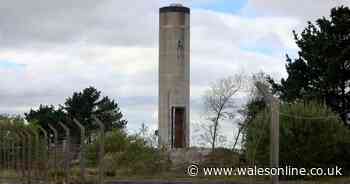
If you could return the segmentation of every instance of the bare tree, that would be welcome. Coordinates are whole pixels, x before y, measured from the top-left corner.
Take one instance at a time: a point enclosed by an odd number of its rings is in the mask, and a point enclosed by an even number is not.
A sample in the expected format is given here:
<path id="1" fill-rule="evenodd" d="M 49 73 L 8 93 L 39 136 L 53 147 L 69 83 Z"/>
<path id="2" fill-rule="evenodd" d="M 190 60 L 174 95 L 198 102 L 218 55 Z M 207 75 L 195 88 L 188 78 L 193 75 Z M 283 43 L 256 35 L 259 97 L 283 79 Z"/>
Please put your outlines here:
<path id="1" fill-rule="evenodd" d="M 198 137 L 197 143 L 201 146 L 205 147 L 212 146 L 213 142 L 214 131 L 214 127 L 212 122 L 209 122 L 198 124 L 198 130 L 200 133 Z M 220 127 L 218 125 L 217 132 L 217 138 L 214 140 L 216 141 L 215 146 L 225 146 L 227 142 L 227 137 L 223 135 L 222 135 Z"/>
<path id="2" fill-rule="evenodd" d="M 270 83 L 269 85 L 268 80 L 269 76 L 266 73 L 262 72 L 257 72 L 259 73 L 252 74 L 246 82 L 248 84 L 247 89 L 248 87 L 249 98 L 247 102 L 243 108 L 239 110 L 239 112 L 243 117 L 244 120 L 238 123 L 238 131 L 237 135 L 233 136 L 235 137 L 233 148 L 234 149 L 235 149 L 238 143 L 239 138 L 243 133 L 247 125 L 250 121 L 255 118 L 256 111 L 260 110 L 261 106 L 264 106 L 265 102 L 263 101 L 264 95 L 257 87 L 257 85 L 261 86 L 263 88 L 268 91 L 269 91 L 270 87 Z"/>
<path id="3" fill-rule="evenodd" d="M 232 76 L 219 80 L 212 84 L 206 92 L 204 96 L 204 104 L 206 112 L 207 119 L 209 120 L 210 124 L 204 129 L 206 133 L 205 133 L 210 140 L 212 151 L 214 151 L 219 135 L 218 136 L 219 128 L 219 122 L 224 119 L 231 118 L 234 116 L 233 110 L 235 106 L 235 103 L 232 97 L 242 88 L 243 82 L 243 74 L 238 74 L 233 76 Z"/>
<path id="4" fill-rule="evenodd" d="M 139 133 L 142 138 L 146 138 L 148 134 L 149 130 L 149 127 L 145 125 L 147 124 L 143 123 L 142 122 L 141 127 L 139 131 Z"/>
<path id="5" fill-rule="evenodd" d="M 240 123 L 243 121 L 237 121 L 238 127 L 238 131 L 236 135 L 234 131 L 233 135 L 234 139 L 233 143 L 232 150 L 235 150 L 237 146 L 239 138 L 240 138 L 243 132 L 244 128 L 243 123 Z"/>
<path id="6" fill-rule="evenodd" d="M 139 131 L 139 133 L 137 133 L 140 137 L 144 139 L 147 145 L 151 147 L 157 147 L 158 143 L 158 137 L 153 130 L 148 127 L 145 123 L 142 123 L 141 127 Z"/>

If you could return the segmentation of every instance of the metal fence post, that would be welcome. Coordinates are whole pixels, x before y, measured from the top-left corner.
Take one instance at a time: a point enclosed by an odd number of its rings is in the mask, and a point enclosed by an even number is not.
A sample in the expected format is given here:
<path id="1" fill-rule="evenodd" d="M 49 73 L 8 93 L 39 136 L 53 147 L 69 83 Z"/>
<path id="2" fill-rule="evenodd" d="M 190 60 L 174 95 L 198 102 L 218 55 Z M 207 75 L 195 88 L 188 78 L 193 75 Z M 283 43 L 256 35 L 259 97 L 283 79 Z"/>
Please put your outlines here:
<path id="1" fill-rule="evenodd" d="M 99 151 L 99 181 L 98 179 L 99 184 L 103 184 L 104 180 L 104 165 L 103 161 L 105 153 L 104 148 L 104 137 L 105 127 L 103 123 L 96 117 L 94 115 L 94 119 L 98 125 L 100 129 L 100 134 Z"/>
<path id="2" fill-rule="evenodd" d="M 7 160 L 6 158 L 7 164 L 7 170 L 10 170 L 11 168 L 11 145 L 12 141 L 10 137 L 10 132 L 8 132 L 7 139 L 7 143 L 6 147 L 7 153 Z"/>
<path id="3" fill-rule="evenodd" d="M 4 141 L 3 130 L 1 126 L 0 127 L 0 136 L 1 134 L 0 139 L 0 168 L 2 171 L 3 167 L 4 163 L 3 165 L 4 158 L 2 157 L 4 156 L 3 151 L 3 147 L 4 147 L 3 143 Z"/>
<path id="4" fill-rule="evenodd" d="M 11 147 L 11 161 L 12 169 L 16 170 L 16 147 L 15 147 L 17 140 L 16 135 L 14 131 L 12 131 L 10 132 L 12 136 L 11 140 L 12 140 L 10 145 Z"/>
<path id="5" fill-rule="evenodd" d="M 15 140 L 13 145 L 13 149 L 14 151 L 13 150 L 14 162 L 14 168 L 16 172 L 18 169 L 19 153 L 18 155 L 19 151 L 18 150 L 20 141 L 20 137 L 18 133 L 15 129 L 12 129 L 12 132 L 14 136 L 14 140 Z"/>
<path id="6" fill-rule="evenodd" d="M 16 131 L 17 139 L 18 140 L 17 143 L 17 149 L 16 147 L 17 152 L 16 156 L 17 160 L 16 165 L 16 170 L 21 170 L 21 150 L 22 140 L 23 142 L 20 132 Z"/>
<path id="7" fill-rule="evenodd" d="M 31 164 L 31 155 L 32 155 L 31 151 L 31 147 L 32 141 L 31 143 L 32 138 L 31 140 L 31 135 L 24 129 L 22 129 L 24 133 L 27 137 L 27 142 L 26 146 L 27 144 L 26 152 L 27 150 L 26 161 L 27 177 L 27 183 L 31 183 L 31 172 L 32 174 L 31 169 L 32 169 Z"/>
<path id="8" fill-rule="evenodd" d="M 32 160 L 31 164 L 33 172 L 34 178 L 35 180 L 37 176 L 38 177 L 39 174 L 38 165 L 39 154 L 38 153 L 40 148 L 39 147 L 39 136 L 37 132 L 30 127 L 28 127 L 28 132 L 31 132 L 33 136 L 33 140 L 32 141 L 33 145 L 32 149 L 33 149 L 31 153 L 32 155 Z"/>
<path id="9" fill-rule="evenodd" d="M 2 155 L 2 168 L 5 169 L 6 169 L 6 136 L 5 138 L 6 132 L 6 128 L 2 129 L 2 139 L 1 143 Z"/>
<path id="10" fill-rule="evenodd" d="M 64 171 L 66 179 L 66 182 L 69 183 L 68 181 L 69 179 L 69 170 L 68 172 L 69 168 L 70 154 L 70 131 L 68 127 L 64 124 L 62 122 L 58 122 L 59 125 L 63 128 L 65 132 L 66 142 L 66 146 L 64 147 L 64 151 L 65 157 L 64 164 L 65 166 Z"/>
<path id="11" fill-rule="evenodd" d="M 272 98 L 271 103 L 271 132 L 270 136 L 271 144 L 270 153 L 271 167 L 274 168 L 278 169 L 279 165 L 279 100 L 275 98 Z M 279 176 L 278 175 L 274 175 L 273 177 L 272 175 L 272 184 L 278 184 L 279 180 Z"/>
<path id="12" fill-rule="evenodd" d="M 44 145 L 43 156 L 44 165 L 45 175 L 45 179 L 44 179 L 47 183 L 48 181 L 48 171 L 49 167 L 48 163 L 49 161 L 48 157 L 49 152 L 48 147 L 48 135 L 47 131 L 40 126 L 38 126 L 38 129 L 43 133 L 44 137 L 44 143 L 43 147 Z"/>
<path id="13" fill-rule="evenodd" d="M 73 122 L 79 127 L 81 136 L 80 139 L 80 170 L 81 182 L 84 183 L 85 181 L 85 128 L 79 121 L 74 118 L 73 117 Z"/>
<path id="14" fill-rule="evenodd" d="M 4 140 L 3 135 L 2 131 L 3 133 L 2 127 L 0 124 L 0 167 L 1 171 L 3 167 L 2 168 L 3 164 L 3 161 L 2 163 L 3 159 L 3 151 L 2 153 L 3 150 L 3 146 L 4 148 L 3 143 L 3 138 Z"/>
<path id="15" fill-rule="evenodd" d="M 4 140 L 4 151 L 5 149 L 4 154 L 5 154 L 4 157 L 5 158 L 4 160 L 5 162 L 4 161 L 5 165 L 5 169 L 7 170 L 9 169 L 9 165 L 8 161 L 9 159 L 8 146 L 9 142 L 8 144 L 8 136 L 7 135 L 6 136 Z M 7 134 L 7 129 L 6 131 L 6 135 Z"/>
<path id="16" fill-rule="evenodd" d="M 257 88 L 264 96 L 266 103 L 270 105 L 271 118 L 270 131 L 270 167 L 278 169 L 279 165 L 279 100 L 272 95 L 262 83 L 258 82 L 256 85 Z M 279 176 L 275 175 L 271 176 L 271 180 L 272 184 L 278 184 L 279 182 Z"/>
<path id="17" fill-rule="evenodd" d="M 21 139 L 21 155 L 20 168 L 22 172 L 22 174 L 23 182 L 24 182 L 26 177 L 25 166 L 25 157 L 26 159 L 25 149 L 26 141 L 25 143 L 26 137 L 21 131 L 17 133 L 20 135 Z"/>
<path id="18" fill-rule="evenodd" d="M 54 134 L 54 182 L 58 181 L 57 180 L 57 150 L 56 146 L 57 148 L 58 136 L 58 132 L 52 125 L 48 124 L 48 127 L 51 129 Z"/>

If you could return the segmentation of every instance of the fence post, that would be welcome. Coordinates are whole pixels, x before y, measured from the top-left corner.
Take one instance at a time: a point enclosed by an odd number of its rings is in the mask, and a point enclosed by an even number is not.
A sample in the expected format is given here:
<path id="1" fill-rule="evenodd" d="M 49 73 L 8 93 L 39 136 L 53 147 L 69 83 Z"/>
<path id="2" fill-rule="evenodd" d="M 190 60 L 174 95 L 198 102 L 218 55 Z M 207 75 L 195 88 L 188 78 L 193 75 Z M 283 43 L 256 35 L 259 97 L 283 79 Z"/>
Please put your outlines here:
<path id="1" fill-rule="evenodd" d="M 64 164 L 65 166 L 64 171 L 66 179 L 66 183 L 70 183 L 68 182 L 69 174 L 69 168 L 70 152 L 70 131 L 68 127 L 64 124 L 62 122 L 58 122 L 59 125 L 63 128 L 65 132 L 66 142 L 66 146 L 64 147 L 64 151 L 65 157 Z"/>
<path id="2" fill-rule="evenodd" d="M 14 131 L 12 131 L 10 132 L 12 136 L 11 147 L 11 159 L 12 169 L 16 170 L 16 158 L 17 160 L 16 155 L 16 149 L 15 145 L 16 145 L 17 140 L 16 136 L 17 137 Z"/>
<path id="3" fill-rule="evenodd" d="M 104 180 L 104 166 L 103 161 L 105 153 L 104 148 L 104 137 L 105 127 L 104 125 L 97 117 L 93 116 L 94 119 L 98 125 L 100 129 L 100 134 L 99 151 L 99 178 L 98 182 L 99 184 L 103 184 Z"/>
<path id="4" fill-rule="evenodd" d="M 9 165 L 8 161 L 9 159 L 8 144 L 9 144 L 8 141 L 8 137 L 6 134 L 6 138 L 4 140 L 4 147 L 5 153 L 4 151 L 5 157 L 4 155 L 5 160 L 4 158 L 5 164 L 5 169 L 7 170 L 9 169 Z M 7 134 L 7 129 L 5 133 Z"/>
<path id="5" fill-rule="evenodd" d="M 27 149 L 26 161 L 27 177 L 27 183 L 30 184 L 31 182 L 31 155 L 32 155 L 31 152 L 31 144 L 32 144 L 31 140 L 31 136 L 24 128 L 23 131 L 24 133 L 27 137 L 27 147 L 26 151 Z"/>
<path id="6" fill-rule="evenodd" d="M 257 89 L 262 93 L 265 99 L 265 102 L 270 105 L 271 118 L 270 131 L 270 167 L 278 169 L 279 165 L 279 100 L 273 96 L 261 82 L 257 82 L 256 85 Z M 279 176 L 277 175 L 273 175 L 275 176 L 271 176 L 271 180 L 272 184 L 278 184 L 279 182 Z"/>
<path id="7" fill-rule="evenodd" d="M 38 126 L 38 129 L 43 133 L 44 137 L 44 142 L 43 159 L 44 161 L 45 179 L 44 179 L 47 183 L 48 181 L 48 167 L 49 169 L 48 161 L 49 163 L 48 154 L 49 154 L 48 149 L 48 135 L 47 131 L 40 126 Z"/>
<path id="8" fill-rule="evenodd" d="M 272 98 L 271 103 L 271 133 L 270 137 L 271 143 L 271 149 L 270 153 L 271 153 L 270 157 L 271 163 L 270 163 L 272 168 L 274 168 L 278 169 L 279 165 L 279 100 L 275 98 Z M 278 174 L 274 176 L 272 176 L 272 184 L 278 184 L 279 178 Z"/>
<path id="9" fill-rule="evenodd" d="M 5 129 L 2 129 L 2 135 L 3 133 L 2 138 L 1 144 L 2 156 L 2 168 L 5 169 L 6 169 L 6 136 L 5 138 L 6 132 L 6 127 L 2 127 Z"/>
<path id="10" fill-rule="evenodd" d="M 32 152 L 34 151 L 32 158 L 32 162 L 31 163 L 33 164 L 31 164 L 33 172 L 34 175 L 34 179 L 36 179 L 35 177 L 38 177 L 39 175 L 39 170 L 37 169 L 38 165 L 37 165 L 38 163 L 37 162 L 39 158 L 39 148 L 40 150 L 39 145 L 39 136 L 37 132 L 30 127 L 26 128 L 33 134 L 33 138 L 34 138 L 32 143 L 34 144 L 32 148 L 35 149 Z"/>
<path id="11" fill-rule="evenodd" d="M 0 136 L 2 137 L 2 141 L 1 141 L 2 143 L 1 148 L 3 153 L 2 154 L 3 157 L 2 161 L 3 165 L 2 170 L 3 171 L 7 170 L 9 165 L 8 160 L 9 159 L 8 156 L 8 133 L 7 126 L 3 126 L 2 133 L 4 135 Z M 1 174 L 1 175 L 6 174 L 6 172 L 2 173 Z"/>
<path id="12" fill-rule="evenodd" d="M 20 141 L 21 141 L 20 137 L 18 133 L 15 129 L 12 129 L 13 134 L 15 137 L 15 141 L 13 147 L 14 145 L 14 156 L 15 160 L 14 161 L 14 168 L 17 172 L 18 168 L 19 154 L 18 155 L 19 151 L 18 150 Z"/>
<path id="13" fill-rule="evenodd" d="M 22 172 L 23 184 L 25 181 L 26 176 L 25 167 L 25 156 L 26 158 L 25 149 L 26 141 L 25 143 L 26 137 L 23 133 L 23 131 L 22 133 L 21 131 L 17 133 L 20 135 L 21 139 L 21 157 L 20 168 Z"/>
<path id="14" fill-rule="evenodd" d="M 16 151 L 17 149 L 16 156 L 16 170 L 20 170 L 21 168 L 21 149 L 22 139 L 20 133 L 21 132 L 16 131 L 15 132 L 17 139 L 17 144 Z"/>
<path id="15" fill-rule="evenodd" d="M 1 134 L 0 139 L 0 167 L 1 171 L 3 168 L 3 164 L 4 158 L 3 160 L 4 153 L 3 155 L 3 150 L 4 144 L 3 146 L 4 139 L 3 141 L 4 136 L 3 133 L 3 129 L 1 125 L 0 126 L 0 136 Z"/>
<path id="16" fill-rule="evenodd" d="M 4 145 L 5 149 L 5 169 L 8 170 L 9 168 L 9 151 L 8 147 L 9 143 L 8 137 L 6 134 L 5 141 L 5 147 Z"/>
<path id="17" fill-rule="evenodd" d="M 73 117 L 73 121 L 80 129 L 81 138 L 80 141 L 80 170 L 81 182 L 84 183 L 85 181 L 85 128 L 79 121 L 74 118 Z"/>
<path id="18" fill-rule="evenodd" d="M 6 144 L 7 142 L 6 147 L 7 152 L 6 163 L 7 161 L 6 167 L 7 165 L 6 169 L 9 170 L 11 169 L 11 142 L 12 142 L 10 137 L 10 133 L 7 134 L 7 139 Z"/>
<path id="19" fill-rule="evenodd" d="M 54 134 L 54 182 L 58 181 L 57 180 L 57 148 L 58 136 L 58 132 L 52 125 L 48 124 L 48 126 L 52 131 Z"/>

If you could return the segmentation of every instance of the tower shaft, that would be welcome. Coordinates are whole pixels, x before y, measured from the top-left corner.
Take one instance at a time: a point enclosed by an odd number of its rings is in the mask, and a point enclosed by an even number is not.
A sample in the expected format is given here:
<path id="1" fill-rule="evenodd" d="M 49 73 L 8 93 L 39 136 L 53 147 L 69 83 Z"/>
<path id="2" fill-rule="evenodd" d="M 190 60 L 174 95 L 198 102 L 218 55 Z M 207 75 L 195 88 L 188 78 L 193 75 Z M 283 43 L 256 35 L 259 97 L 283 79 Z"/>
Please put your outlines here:
<path id="1" fill-rule="evenodd" d="M 190 80 L 190 9 L 179 5 L 172 5 L 166 7 L 160 8 L 159 25 L 160 25 L 159 32 L 159 109 L 158 113 L 159 125 L 159 144 L 164 147 L 171 148 L 183 148 L 189 146 L 189 124 Z"/>

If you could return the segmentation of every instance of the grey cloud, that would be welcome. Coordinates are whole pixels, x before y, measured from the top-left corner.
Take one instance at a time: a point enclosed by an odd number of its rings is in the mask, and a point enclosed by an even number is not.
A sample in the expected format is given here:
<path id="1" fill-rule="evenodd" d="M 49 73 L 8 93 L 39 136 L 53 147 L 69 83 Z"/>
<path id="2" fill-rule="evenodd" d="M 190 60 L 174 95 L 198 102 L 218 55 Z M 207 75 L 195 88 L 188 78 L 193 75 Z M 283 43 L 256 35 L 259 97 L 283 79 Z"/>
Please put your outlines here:
<path id="1" fill-rule="evenodd" d="M 0 69 L 0 73 L 10 77 L 0 79 L 0 112 L 25 112 L 41 103 L 52 104 L 63 103 L 66 97 L 79 90 L 92 85 L 103 91 L 104 94 L 116 99 L 120 104 L 123 111 L 130 122 L 129 128 L 137 129 L 142 122 L 155 122 L 153 115 L 157 108 L 157 57 L 158 8 L 162 5 L 168 4 L 169 0 L 160 2 L 155 0 L 145 1 L 136 0 L 122 1 L 107 0 L 97 1 L 93 0 L 57 1 L 40 0 L 35 2 L 12 0 L 4 3 L 0 8 L 0 41 L 3 47 L 9 47 L 15 54 L 12 59 L 16 62 L 27 64 L 22 71 L 8 72 Z M 201 106 L 199 97 L 206 86 L 215 79 L 230 75 L 242 68 L 246 68 L 250 72 L 262 69 L 267 65 L 266 71 L 279 73 L 283 70 L 284 58 L 277 56 L 267 56 L 253 52 L 242 51 L 239 47 L 239 43 L 243 40 L 249 40 L 270 39 L 269 34 L 277 30 L 261 32 L 260 28 L 270 29 L 258 20 L 249 20 L 220 13 L 194 10 L 192 15 L 191 66 L 191 83 L 193 94 L 192 100 L 194 117 Z M 20 54 L 24 51 L 33 53 L 30 58 Z M 45 47 L 45 49 L 31 49 L 38 46 Z M 84 47 L 93 50 L 84 53 Z M 278 24 L 270 20 L 269 24 Z M 281 35 L 271 34 L 276 36 L 280 39 Z M 201 3 L 197 0 L 190 3 Z M 127 50 L 134 47 L 138 47 L 134 50 Z M 98 50 L 94 47 L 103 47 Z M 285 25 L 278 25 L 284 28 Z M 152 49 L 146 51 L 142 49 Z M 272 38 L 273 42 L 277 39 Z"/>
<path id="2" fill-rule="evenodd" d="M 55 46 L 56 44 L 73 42 L 81 40 L 92 43 L 103 44 L 126 45 L 147 45 L 154 44 L 156 40 L 156 24 L 157 9 L 159 4 L 156 0 L 146 1 L 139 1 L 135 0 L 127 1 L 122 1 L 104 0 L 100 1 L 90 0 L 81 0 L 71 1 L 67 0 L 57 1 L 48 1 L 44 0 L 34 1 L 29 1 L 14 0 L 1 2 L 0 13 L 0 40 L 2 43 L 2 47 L 12 47 L 16 46 L 33 47 Z"/>

